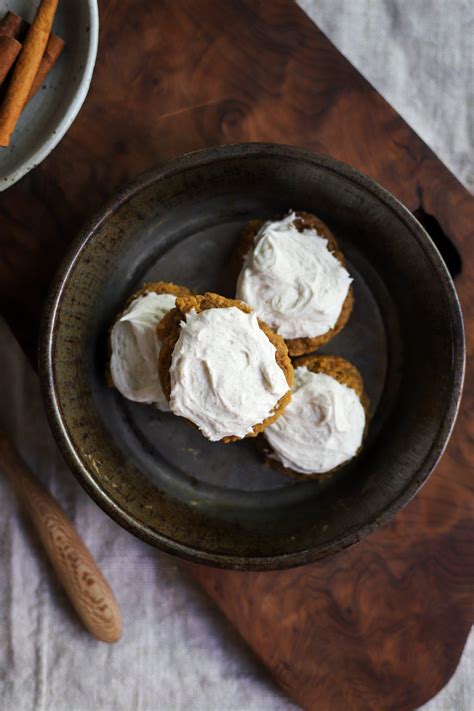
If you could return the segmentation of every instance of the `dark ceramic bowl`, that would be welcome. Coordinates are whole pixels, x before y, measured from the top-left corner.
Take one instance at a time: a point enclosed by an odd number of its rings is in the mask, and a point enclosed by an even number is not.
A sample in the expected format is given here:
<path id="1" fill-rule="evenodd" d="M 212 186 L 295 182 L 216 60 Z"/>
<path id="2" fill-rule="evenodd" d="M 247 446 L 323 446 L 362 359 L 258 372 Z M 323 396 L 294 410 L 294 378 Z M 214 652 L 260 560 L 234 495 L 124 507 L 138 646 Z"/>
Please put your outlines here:
<path id="1" fill-rule="evenodd" d="M 462 319 L 453 283 L 434 244 L 409 211 L 375 182 L 342 163 L 297 148 L 262 144 L 246 144 L 216 148 L 187 155 L 142 177 L 115 197 L 78 237 L 60 271 L 46 311 L 40 357 L 41 375 L 50 421 L 61 450 L 74 473 L 96 502 L 124 527 L 158 548 L 191 560 L 229 568 L 264 569 L 291 567 L 312 561 L 349 546 L 389 520 L 422 486 L 443 452 L 455 420 L 462 385 L 464 357 Z M 332 228 L 345 254 L 354 280 L 355 308 L 347 327 L 323 351 L 348 357 L 361 370 L 372 405 L 372 421 L 367 444 L 361 456 L 327 482 L 293 480 L 264 466 L 252 439 L 232 444 L 212 444 L 180 419 L 149 406 L 130 403 L 105 384 L 107 329 L 129 295 L 145 281 L 159 279 L 181 283 L 199 292 L 210 289 L 232 297 L 235 286 L 228 270 L 229 257 L 243 225 L 251 218 L 277 215 L 290 208 L 317 213 Z"/>

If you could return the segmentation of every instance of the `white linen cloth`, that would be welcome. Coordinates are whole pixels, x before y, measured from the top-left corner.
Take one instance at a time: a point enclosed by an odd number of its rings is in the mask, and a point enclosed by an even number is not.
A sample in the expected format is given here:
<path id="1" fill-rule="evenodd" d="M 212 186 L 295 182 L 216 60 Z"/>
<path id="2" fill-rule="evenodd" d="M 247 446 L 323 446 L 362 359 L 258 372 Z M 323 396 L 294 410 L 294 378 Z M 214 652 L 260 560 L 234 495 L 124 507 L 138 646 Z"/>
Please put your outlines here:
<path id="1" fill-rule="evenodd" d="M 296 0 L 336 46 L 397 111 L 451 170 L 470 190 L 474 191 L 474 3 L 470 0 Z"/>
<path id="2" fill-rule="evenodd" d="M 0 711 L 152 711 L 156 709 L 196 711 L 276 711 L 296 708 L 280 691 L 216 609 L 168 556 L 162 555 L 122 530 L 89 499 L 64 465 L 46 425 L 36 377 L 4 323 L 0 319 L 0 424 L 14 439 L 27 463 L 65 508 L 117 594 L 124 617 L 123 639 L 113 647 L 94 641 L 82 628 L 52 573 L 4 477 L 0 478 Z M 468 0 L 441 1 L 417 0 L 299 0 L 325 32 L 412 125 L 466 184 L 472 183 L 472 84 L 472 14 Z M 474 691 L 474 638 L 471 634 L 459 668 L 447 687 L 424 707 L 424 711 L 471 711 Z"/>

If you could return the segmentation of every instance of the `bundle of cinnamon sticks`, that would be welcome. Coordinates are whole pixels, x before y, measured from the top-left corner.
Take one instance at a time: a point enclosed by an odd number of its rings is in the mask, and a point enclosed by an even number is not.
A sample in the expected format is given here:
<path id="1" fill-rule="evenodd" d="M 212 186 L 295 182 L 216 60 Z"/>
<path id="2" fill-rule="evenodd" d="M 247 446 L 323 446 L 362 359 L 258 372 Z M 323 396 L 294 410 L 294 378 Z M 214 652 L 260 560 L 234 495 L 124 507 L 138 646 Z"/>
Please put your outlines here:
<path id="1" fill-rule="evenodd" d="M 8 12 L 0 22 L 0 85 L 3 98 L 0 105 L 0 146 L 8 146 L 18 120 L 25 106 L 36 93 L 59 58 L 66 43 L 51 31 L 59 0 L 41 0 L 34 19 L 30 25 L 14 13 Z"/>

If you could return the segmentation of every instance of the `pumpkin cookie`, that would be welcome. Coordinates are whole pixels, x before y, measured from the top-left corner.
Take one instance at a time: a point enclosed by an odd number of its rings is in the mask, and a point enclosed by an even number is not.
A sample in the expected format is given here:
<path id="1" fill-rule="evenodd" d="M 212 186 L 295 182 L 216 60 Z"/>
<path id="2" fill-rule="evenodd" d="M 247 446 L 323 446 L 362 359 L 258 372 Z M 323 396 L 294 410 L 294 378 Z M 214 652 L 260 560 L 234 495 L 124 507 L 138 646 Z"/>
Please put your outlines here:
<path id="1" fill-rule="evenodd" d="M 369 403 L 364 391 L 362 378 L 356 367 L 343 358 L 332 356 L 309 356 L 295 361 L 295 378 L 292 401 L 279 420 L 267 428 L 260 443 L 270 464 L 284 473 L 304 479 L 326 478 L 357 455 L 361 449 L 367 428 Z"/>
<path id="2" fill-rule="evenodd" d="M 189 420 L 210 440 L 228 442 L 257 435 L 278 418 L 290 400 L 293 370 L 285 342 L 264 323 L 258 320 L 252 309 L 242 302 L 225 298 L 214 293 L 176 298 L 176 307 L 165 316 L 157 327 L 158 338 L 163 342 L 160 354 L 159 367 L 162 388 L 172 412 Z"/>
<path id="3" fill-rule="evenodd" d="M 112 326 L 109 338 L 109 349 L 110 355 L 108 379 L 110 385 L 117 388 L 124 397 L 133 401 L 156 404 L 159 409 L 168 410 L 167 401 L 163 394 L 158 373 L 158 360 L 161 343 L 156 333 L 156 326 L 165 314 L 174 307 L 177 296 L 183 296 L 191 293 L 187 288 L 166 282 L 146 283 L 128 299 L 125 307 Z"/>
<path id="4" fill-rule="evenodd" d="M 305 212 L 291 212 L 286 216 L 274 222 L 251 220 L 244 230 L 231 262 L 234 273 L 238 274 L 236 296 L 254 308 L 258 316 L 285 339 L 290 355 L 295 356 L 311 352 L 328 342 L 344 327 L 351 313 L 353 305 L 352 279 L 346 269 L 344 258 L 331 231 L 318 217 Z"/>

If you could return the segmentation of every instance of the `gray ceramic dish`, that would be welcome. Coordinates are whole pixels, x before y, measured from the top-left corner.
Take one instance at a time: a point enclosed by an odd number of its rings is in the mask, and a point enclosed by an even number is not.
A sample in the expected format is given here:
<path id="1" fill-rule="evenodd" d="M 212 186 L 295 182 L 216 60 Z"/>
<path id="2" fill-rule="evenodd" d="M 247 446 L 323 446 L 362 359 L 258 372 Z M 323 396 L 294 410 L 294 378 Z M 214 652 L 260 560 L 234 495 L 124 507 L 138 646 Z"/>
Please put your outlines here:
<path id="1" fill-rule="evenodd" d="M 342 163 L 297 148 L 267 144 L 247 144 L 210 149 L 185 156 L 142 177 L 117 195 L 77 238 L 58 276 L 44 318 L 40 359 L 41 377 L 50 421 L 61 450 L 76 476 L 97 503 L 125 528 L 159 548 L 185 558 L 224 567 L 253 570 L 290 567 L 313 561 L 357 542 L 400 510 L 424 483 L 443 452 L 455 420 L 463 379 L 464 351 L 462 319 L 453 283 L 435 246 L 418 222 L 398 201 L 370 179 Z M 182 283 L 197 291 L 212 290 L 232 296 L 234 287 L 227 263 L 242 226 L 249 218 L 278 215 L 290 208 L 317 213 L 333 230 L 354 276 L 355 308 L 347 327 L 323 351 L 348 357 L 362 371 L 374 413 L 368 441 L 362 455 L 327 482 L 293 480 L 265 467 L 251 439 L 228 445 L 209 443 L 183 421 L 148 406 L 130 403 L 105 385 L 107 329 L 128 296 L 144 281 L 158 279 Z"/>
<path id="2" fill-rule="evenodd" d="M 66 48 L 63 54 L 39 91 L 23 112 L 8 148 L 0 148 L 0 191 L 7 189 L 42 161 L 54 149 L 71 125 L 78 113 L 86 97 L 92 77 L 97 52 L 99 19 L 98 15 L 97 0 L 60 0 L 53 30 L 66 41 Z M 0 18 L 8 9 L 31 21 L 37 3 L 27 0 L 0 0 Z"/>

